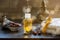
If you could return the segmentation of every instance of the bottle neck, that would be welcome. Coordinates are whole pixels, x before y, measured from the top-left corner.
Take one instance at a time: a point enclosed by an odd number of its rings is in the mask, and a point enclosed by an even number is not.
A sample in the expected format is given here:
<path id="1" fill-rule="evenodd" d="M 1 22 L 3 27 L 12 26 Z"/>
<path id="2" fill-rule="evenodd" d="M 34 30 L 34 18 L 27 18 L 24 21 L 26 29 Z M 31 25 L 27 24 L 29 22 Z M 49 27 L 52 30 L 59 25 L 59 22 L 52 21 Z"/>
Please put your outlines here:
<path id="1" fill-rule="evenodd" d="M 31 19 L 31 14 L 29 13 L 25 13 L 25 19 Z"/>

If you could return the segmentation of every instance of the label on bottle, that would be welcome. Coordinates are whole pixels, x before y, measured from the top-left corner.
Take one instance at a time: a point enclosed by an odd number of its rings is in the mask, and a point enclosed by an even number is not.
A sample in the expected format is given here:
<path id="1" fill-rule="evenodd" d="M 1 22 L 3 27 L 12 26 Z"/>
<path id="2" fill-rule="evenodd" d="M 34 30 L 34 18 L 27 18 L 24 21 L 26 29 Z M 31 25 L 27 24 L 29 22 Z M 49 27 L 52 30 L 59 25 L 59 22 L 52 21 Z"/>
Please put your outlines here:
<path id="1" fill-rule="evenodd" d="M 30 13 L 26 13 L 25 16 L 25 18 L 28 18 L 26 19 L 31 18 L 31 14 Z"/>

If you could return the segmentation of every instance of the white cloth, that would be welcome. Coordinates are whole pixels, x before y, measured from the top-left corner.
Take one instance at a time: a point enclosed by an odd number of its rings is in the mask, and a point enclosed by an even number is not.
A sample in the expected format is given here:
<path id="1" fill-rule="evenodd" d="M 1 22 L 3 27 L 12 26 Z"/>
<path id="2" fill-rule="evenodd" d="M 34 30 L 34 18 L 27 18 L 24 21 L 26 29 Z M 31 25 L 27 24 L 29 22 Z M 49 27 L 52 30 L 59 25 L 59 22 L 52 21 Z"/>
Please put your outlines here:
<path id="1" fill-rule="evenodd" d="M 47 33 L 56 34 L 60 34 L 60 18 L 53 18 L 51 22 L 48 27 L 47 32 Z M 45 21 L 44 20 L 41 24 L 42 28 L 45 24 Z"/>
<path id="2" fill-rule="evenodd" d="M 6 18 L 4 18 L 3 25 L 5 25 L 11 22 L 11 21 Z"/>
<path id="3" fill-rule="evenodd" d="M 7 19 L 6 17 L 3 22 L 3 25 L 5 25 L 9 23 L 14 23 L 20 26 L 22 26 L 20 23 L 16 23 Z"/>

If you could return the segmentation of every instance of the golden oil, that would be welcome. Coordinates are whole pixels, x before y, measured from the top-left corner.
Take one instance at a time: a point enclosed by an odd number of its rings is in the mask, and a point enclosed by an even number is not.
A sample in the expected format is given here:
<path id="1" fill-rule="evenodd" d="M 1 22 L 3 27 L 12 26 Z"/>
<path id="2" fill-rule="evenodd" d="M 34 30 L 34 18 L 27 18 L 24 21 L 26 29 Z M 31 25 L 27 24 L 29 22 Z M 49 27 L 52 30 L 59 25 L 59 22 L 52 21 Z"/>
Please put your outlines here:
<path id="1" fill-rule="evenodd" d="M 48 17 L 44 26 L 42 30 L 42 33 L 46 33 L 49 23 L 50 24 L 52 17 L 53 16 L 48 16 Z"/>
<path id="2" fill-rule="evenodd" d="M 23 24 L 24 27 L 24 33 L 26 34 L 30 33 L 30 32 L 32 29 L 32 20 L 30 16 L 30 14 L 26 14 L 25 16 L 26 16 L 24 20 L 23 21 L 24 26 Z"/>

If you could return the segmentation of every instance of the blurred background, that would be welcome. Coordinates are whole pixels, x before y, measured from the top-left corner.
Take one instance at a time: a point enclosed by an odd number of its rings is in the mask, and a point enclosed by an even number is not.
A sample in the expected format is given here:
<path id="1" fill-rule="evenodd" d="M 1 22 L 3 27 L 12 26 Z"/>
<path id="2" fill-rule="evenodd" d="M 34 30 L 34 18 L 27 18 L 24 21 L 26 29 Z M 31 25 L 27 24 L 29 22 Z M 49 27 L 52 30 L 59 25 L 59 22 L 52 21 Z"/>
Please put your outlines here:
<path id="1" fill-rule="evenodd" d="M 19 19 L 23 18 L 24 14 L 22 9 L 26 4 L 27 6 L 27 4 L 26 0 L 0 0 L 0 22 L 2 18 L 2 16 L 6 15 L 8 18 L 15 20 L 13 19 Z M 49 10 L 47 11 L 54 10 L 56 8 L 58 8 L 58 11 L 54 13 L 56 14 L 53 15 L 53 17 L 60 17 L 60 7 L 59 3 L 60 5 L 60 0 L 44 0 L 44 4 L 42 0 L 30 0 L 29 3 L 29 4 L 32 8 L 31 7 L 31 12 L 32 16 L 37 16 L 39 13 L 45 17 L 49 15 L 46 13 L 44 13 L 45 9 Z M 41 10 L 42 10 L 42 11 L 41 12 Z"/>

